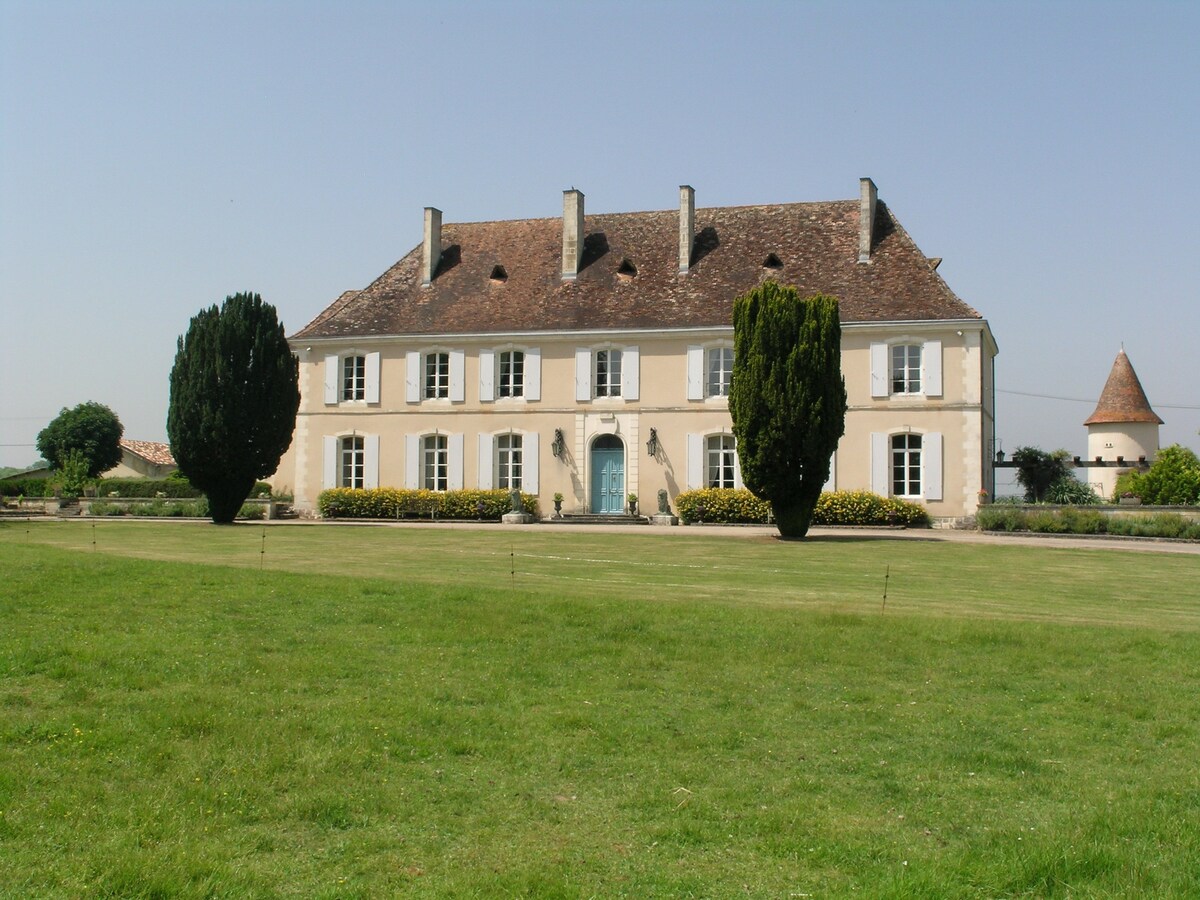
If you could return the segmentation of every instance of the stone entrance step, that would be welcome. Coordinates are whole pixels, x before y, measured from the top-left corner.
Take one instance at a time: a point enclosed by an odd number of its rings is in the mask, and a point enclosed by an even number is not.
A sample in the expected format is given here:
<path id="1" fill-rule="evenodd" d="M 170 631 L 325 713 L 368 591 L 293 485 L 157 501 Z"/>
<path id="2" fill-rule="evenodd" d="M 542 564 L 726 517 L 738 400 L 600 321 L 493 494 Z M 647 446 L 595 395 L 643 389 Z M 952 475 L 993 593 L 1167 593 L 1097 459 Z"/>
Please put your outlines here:
<path id="1" fill-rule="evenodd" d="M 544 524 L 559 525 L 648 525 L 649 521 L 647 517 L 624 514 L 565 514 L 560 517 L 550 517 L 542 520 Z"/>

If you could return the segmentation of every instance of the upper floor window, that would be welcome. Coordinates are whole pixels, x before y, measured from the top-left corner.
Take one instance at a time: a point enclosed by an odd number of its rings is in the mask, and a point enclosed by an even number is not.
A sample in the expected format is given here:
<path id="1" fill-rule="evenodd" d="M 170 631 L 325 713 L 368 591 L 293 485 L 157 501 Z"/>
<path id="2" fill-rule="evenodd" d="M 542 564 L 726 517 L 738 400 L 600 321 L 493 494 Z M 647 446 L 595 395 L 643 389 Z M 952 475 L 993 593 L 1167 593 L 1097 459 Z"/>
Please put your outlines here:
<path id="1" fill-rule="evenodd" d="M 712 435 L 706 440 L 707 474 L 707 486 L 711 488 L 735 488 L 735 474 L 737 466 L 735 440 L 732 435 Z"/>
<path id="2" fill-rule="evenodd" d="M 424 398 L 448 398 L 450 394 L 450 354 L 445 352 L 433 352 L 425 354 Z"/>
<path id="3" fill-rule="evenodd" d="M 339 470 L 338 487 L 363 488 L 365 484 L 365 453 L 364 440 L 362 436 L 347 436 L 340 439 L 339 446 Z"/>
<path id="4" fill-rule="evenodd" d="M 922 435 L 907 433 L 894 435 L 891 439 L 891 492 L 893 496 L 908 497 L 918 497 L 922 495 Z"/>
<path id="5" fill-rule="evenodd" d="M 517 350 L 500 351 L 497 357 L 497 396 L 502 397 L 522 397 L 524 393 L 524 381 L 525 355 L 523 351 Z"/>
<path id="6" fill-rule="evenodd" d="M 922 346 L 918 344 L 898 344 L 891 347 L 891 363 L 890 368 L 891 394 L 918 394 L 922 392 Z"/>
<path id="7" fill-rule="evenodd" d="M 366 361 L 365 356 L 357 355 L 343 357 L 341 399 L 347 401 L 364 400 L 366 396 Z"/>
<path id="8" fill-rule="evenodd" d="M 449 453 L 447 435 L 435 434 L 425 436 L 422 440 L 422 462 L 423 470 L 421 486 L 426 489 L 437 491 L 444 491 L 448 489 Z"/>
<path id="9" fill-rule="evenodd" d="M 363 353 L 352 351 L 343 356 L 332 354 L 325 357 L 324 388 L 324 403 L 331 405 L 346 402 L 365 402 L 370 405 L 380 403 L 380 352 Z"/>
<path id="10" fill-rule="evenodd" d="M 716 347 L 707 350 L 707 367 L 706 396 L 728 396 L 732 377 L 733 349 L 729 347 Z"/>
<path id="11" fill-rule="evenodd" d="M 523 450 L 523 436 L 518 434 L 497 435 L 495 444 L 496 448 L 497 488 L 509 490 L 515 489 L 522 490 Z"/>
<path id="12" fill-rule="evenodd" d="M 874 342 L 870 345 L 871 397 L 884 400 L 890 397 L 919 399 L 943 396 L 943 384 L 942 363 L 943 349 L 941 340 L 923 340 L 902 336 L 891 342 Z"/>
<path id="13" fill-rule="evenodd" d="M 594 380 L 594 397 L 619 397 L 622 392 L 622 350 L 596 350 L 595 357 Z"/>

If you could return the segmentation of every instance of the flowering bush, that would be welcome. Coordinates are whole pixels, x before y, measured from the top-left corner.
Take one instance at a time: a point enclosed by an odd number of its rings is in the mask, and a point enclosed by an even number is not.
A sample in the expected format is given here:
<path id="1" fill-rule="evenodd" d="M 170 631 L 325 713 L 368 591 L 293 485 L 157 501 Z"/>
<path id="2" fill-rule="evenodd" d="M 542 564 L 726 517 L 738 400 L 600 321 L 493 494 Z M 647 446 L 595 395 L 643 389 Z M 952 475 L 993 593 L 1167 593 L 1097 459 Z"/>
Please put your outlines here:
<path id="1" fill-rule="evenodd" d="M 370 518 L 383 519 L 416 518 L 485 519 L 496 520 L 511 510 L 510 494 L 505 490 L 460 490 L 441 492 L 423 489 L 378 488 L 372 489 L 333 488 L 323 491 L 318 497 L 317 508 L 323 518 Z M 539 514 L 537 497 L 523 492 L 521 496 L 526 511 L 536 516 Z"/>
<path id="2" fill-rule="evenodd" d="M 928 512 L 921 505 L 900 499 L 883 497 L 866 491 L 839 491 L 823 493 L 819 499 L 812 518 L 812 525 L 852 525 L 867 526 L 902 525 L 910 527 L 929 526 Z M 745 523 L 766 524 L 770 517 L 770 505 L 747 490 L 711 488 L 684 492 L 678 495 L 676 502 L 680 517 L 687 524 L 698 521 L 713 523 Z"/>
<path id="3" fill-rule="evenodd" d="M 812 525 L 844 525 L 867 526 L 900 525 L 908 527 L 926 527 L 931 523 L 927 511 L 920 504 L 896 498 L 885 497 L 866 491 L 837 491 L 823 493 L 818 500 L 812 520 Z"/>
<path id="4" fill-rule="evenodd" d="M 680 518 L 686 524 L 700 521 L 710 523 L 735 524 L 766 524 L 770 519 L 770 504 L 745 489 L 721 488 L 707 488 L 682 492 L 675 499 Z"/>

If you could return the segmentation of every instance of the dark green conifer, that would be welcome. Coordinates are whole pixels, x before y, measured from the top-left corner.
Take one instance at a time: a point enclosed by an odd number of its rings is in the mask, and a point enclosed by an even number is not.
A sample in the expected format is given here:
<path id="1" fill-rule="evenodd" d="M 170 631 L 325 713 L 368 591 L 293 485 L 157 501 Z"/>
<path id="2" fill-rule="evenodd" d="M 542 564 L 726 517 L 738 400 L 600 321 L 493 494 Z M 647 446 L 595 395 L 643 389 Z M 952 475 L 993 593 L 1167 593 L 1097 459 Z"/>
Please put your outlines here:
<path id="1" fill-rule="evenodd" d="M 256 294 L 240 293 L 226 298 L 219 310 L 215 305 L 193 316 L 187 334 L 179 338 L 176 358 L 170 376 L 170 398 L 167 429 L 172 451 L 181 472 L 207 496 L 213 523 L 231 523 L 258 479 L 272 474 L 291 442 L 299 400 L 297 361 L 290 349 L 274 308 Z"/>
<path id="2" fill-rule="evenodd" d="M 844 430 L 847 397 L 840 362 L 840 324 L 837 299 L 819 294 L 803 300 L 794 288 L 767 281 L 734 302 L 734 360 L 729 402 L 744 485 L 770 504 L 781 536 L 798 539 L 807 533 L 815 506 L 829 475 L 830 461 Z"/>

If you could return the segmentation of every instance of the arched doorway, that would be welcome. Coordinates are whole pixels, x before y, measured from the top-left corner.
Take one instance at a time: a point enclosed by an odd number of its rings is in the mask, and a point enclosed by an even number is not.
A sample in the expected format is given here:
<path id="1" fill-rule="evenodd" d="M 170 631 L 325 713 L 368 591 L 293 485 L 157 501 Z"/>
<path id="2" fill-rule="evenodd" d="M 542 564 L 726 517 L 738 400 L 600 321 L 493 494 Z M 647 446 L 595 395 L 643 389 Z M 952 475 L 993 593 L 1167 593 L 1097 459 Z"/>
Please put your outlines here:
<path id="1" fill-rule="evenodd" d="M 620 514 L 624 512 L 625 496 L 624 445 L 621 439 L 615 435 L 609 434 L 600 436 L 593 442 L 591 450 L 591 512 L 595 514 Z"/>

